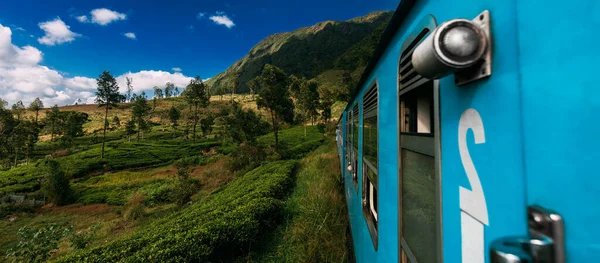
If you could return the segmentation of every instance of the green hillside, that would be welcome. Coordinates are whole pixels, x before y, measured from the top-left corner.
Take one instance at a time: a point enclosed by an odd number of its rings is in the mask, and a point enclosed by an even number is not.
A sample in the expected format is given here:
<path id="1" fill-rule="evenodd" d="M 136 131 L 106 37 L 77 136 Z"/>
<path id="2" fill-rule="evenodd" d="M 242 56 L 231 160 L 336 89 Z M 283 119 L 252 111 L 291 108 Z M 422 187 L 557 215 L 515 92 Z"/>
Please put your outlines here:
<path id="1" fill-rule="evenodd" d="M 269 36 L 253 47 L 248 54 L 236 62 L 225 71 L 212 78 L 207 82 L 211 87 L 213 94 L 224 93 L 230 93 L 235 84 L 237 93 L 246 93 L 250 91 L 246 83 L 257 75 L 265 64 L 271 64 L 283 69 L 286 73 L 309 79 L 325 80 L 330 84 L 335 84 L 342 88 L 343 73 L 348 72 L 352 77 L 353 82 L 357 81 L 377 43 L 382 32 L 392 16 L 392 11 L 378 11 L 346 21 L 325 21 L 312 26 L 298 29 L 292 32 L 278 33 Z M 333 69 L 334 73 L 327 72 Z M 328 76 L 320 76 L 325 73 Z"/>

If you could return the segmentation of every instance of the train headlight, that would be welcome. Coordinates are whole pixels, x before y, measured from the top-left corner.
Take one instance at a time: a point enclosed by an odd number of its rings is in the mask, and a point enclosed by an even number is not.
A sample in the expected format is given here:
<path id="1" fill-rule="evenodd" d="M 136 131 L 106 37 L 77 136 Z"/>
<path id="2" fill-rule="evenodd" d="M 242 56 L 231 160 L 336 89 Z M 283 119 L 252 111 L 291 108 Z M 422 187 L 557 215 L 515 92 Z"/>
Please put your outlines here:
<path id="1" fill-rule="evenodd" d="M 417 46 L 412 55 L 412 63 L 416 72 L 426 78 L 433 79 L 438 79 L 453 73 L 461 72 L 462 75 L 457 76 L 457 85 L 463 84 L 490 75 L 491 73 L 491 43 L 489 31 L 489 12 L 485 11 L 473 20 L 461 19 L 455 19 L 442 23 Z"/>

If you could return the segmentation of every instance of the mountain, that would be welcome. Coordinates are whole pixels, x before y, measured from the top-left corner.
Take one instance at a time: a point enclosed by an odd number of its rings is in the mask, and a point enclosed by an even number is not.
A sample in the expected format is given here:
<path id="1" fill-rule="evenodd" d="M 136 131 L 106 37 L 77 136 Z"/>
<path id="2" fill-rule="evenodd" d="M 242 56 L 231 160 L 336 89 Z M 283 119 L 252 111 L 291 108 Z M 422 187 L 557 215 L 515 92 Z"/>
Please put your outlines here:
<path id="1" fill-rule="evenodd" d="M 236 93 L 248 93 L 247 82 L 257 76 L 265 64 L 271 64 L 283 69 L 286 73 L 309 79 L 315 79 L 323 83 L 341 85 L 345 77 L 347 83 L 350 75 L 353 82 L 357 81 L 366 65 L 371 54 L 374 50 L 381 34 L 392 16 L 393 11 L 379 11 L 345 21 L 324 21 L 308 27 L 304 27 L 291 32 L 278 33 L 269 36 L 253 47 L 244 57 L 237 61 L 226 70 L 207 81 L 214 94 L 230 92 L 233 84 L 237 82 Z"/>

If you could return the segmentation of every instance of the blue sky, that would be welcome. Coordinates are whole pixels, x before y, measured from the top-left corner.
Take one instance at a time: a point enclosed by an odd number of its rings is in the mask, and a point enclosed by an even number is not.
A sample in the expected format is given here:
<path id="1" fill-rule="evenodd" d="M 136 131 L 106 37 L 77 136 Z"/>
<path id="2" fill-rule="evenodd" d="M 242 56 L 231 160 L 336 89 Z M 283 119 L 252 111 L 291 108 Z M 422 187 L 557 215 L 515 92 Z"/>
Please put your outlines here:
<path id="1" fill-rule="evenodd" d="M 39 96 L 48 103 L 69 104 L 76 99 L 91 100 L 94 87 L 93 81 L 105 68 L 118 77 L 129 73 L 134 79 L 134 88 L 139 91 L 148 89 L 157 82 L 169 80 L 183 86 L 188 77 L 198 75 L 206 79 L 220 72 L 247 53 L 251 47 L 270 34 L 292 30 L 326 20 L 345 20 L 377 10 L 393 10 L 399 2 L 387 0 L 363 0 L 247 1 L 155 1 L 89 1 L 67 0 L 56 1 L 24 0 L 12 1 L 3 1 L 0 12 L 0 97 L 12 103 L 19 99 L 28 102 Z M 40 77 L 32 78 L 32 74 Z"/>

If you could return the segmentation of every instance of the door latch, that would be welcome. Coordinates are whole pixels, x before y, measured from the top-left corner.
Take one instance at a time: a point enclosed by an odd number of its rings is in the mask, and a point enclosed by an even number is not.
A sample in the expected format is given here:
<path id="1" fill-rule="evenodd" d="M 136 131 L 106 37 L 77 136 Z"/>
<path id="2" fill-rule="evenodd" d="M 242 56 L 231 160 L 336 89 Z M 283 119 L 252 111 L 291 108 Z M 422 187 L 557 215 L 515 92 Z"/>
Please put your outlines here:
<path id="1" fill-rule="evenodd" d="M 530 206 L 528 209 L 528 222 L 529 236 L 523 237 L 508 237 L 499 239 L 494 241 L 491 246 L 490 256 L 492 263 L 565 263 L 564 230 L 563 218 L 555 212 L 539 206 Z"/>

